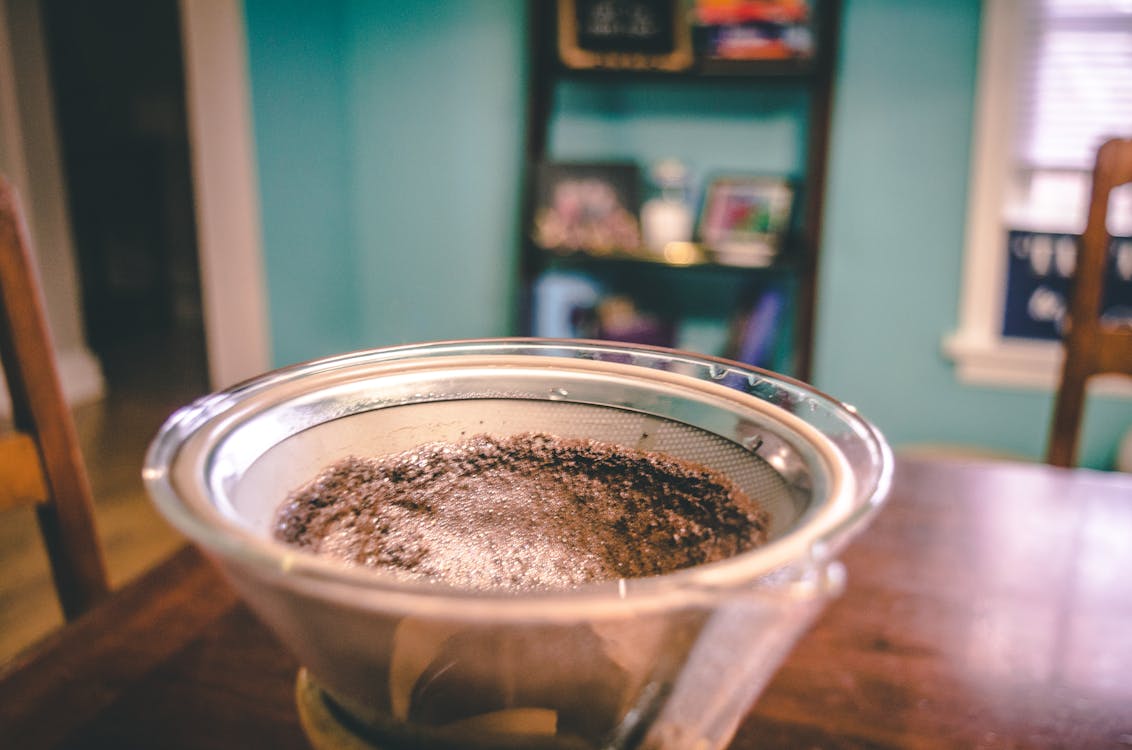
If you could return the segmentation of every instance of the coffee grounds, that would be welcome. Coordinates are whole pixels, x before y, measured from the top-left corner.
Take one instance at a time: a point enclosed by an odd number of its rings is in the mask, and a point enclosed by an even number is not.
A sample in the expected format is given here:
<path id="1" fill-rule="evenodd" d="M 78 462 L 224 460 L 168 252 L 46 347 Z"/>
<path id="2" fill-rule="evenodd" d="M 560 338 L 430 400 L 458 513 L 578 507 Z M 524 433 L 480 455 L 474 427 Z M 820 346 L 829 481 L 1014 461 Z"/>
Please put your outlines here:
<path id="1" fill-rule="evenodd" d="M 723 476 L 665 455 L 589 440 L 565 439 L 543 434 L 523 434 L 502 438 L 479 435 L 457 442 L 436 442 L 383 458 L 349 457 L 325 469 L 315 480 L 290 495 L 280 507 L 274 532 L 277 539 L 351 564 L 399 571 L 410 576 L 467 588 L 540 589 L 568 588 L 595 581 L 652 576 L 733 556 L 765 542 L 769 516 Z"/>

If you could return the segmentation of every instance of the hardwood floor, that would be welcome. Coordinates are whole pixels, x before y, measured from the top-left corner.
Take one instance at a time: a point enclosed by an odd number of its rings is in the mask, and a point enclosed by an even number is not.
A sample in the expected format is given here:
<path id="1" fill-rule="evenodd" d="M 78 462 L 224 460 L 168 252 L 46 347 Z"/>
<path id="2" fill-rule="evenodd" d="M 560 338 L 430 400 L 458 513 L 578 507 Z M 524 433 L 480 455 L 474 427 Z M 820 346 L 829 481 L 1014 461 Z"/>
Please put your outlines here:
<path id="1" fill-rule="evenodd" d="M 183 544 L 183 539 L 160 517 L 146 496 L 140 476 L 146 446 L 168 414 L 207 391 L 201 343 L 190 332 L 176 336 L 153 335 L 123 343 L 104 355 L 102 364 L 109 388 L 104 400 L 75 408 L 74 416 L 95 499 L 96 521 L 112 584 L 116 588 L 161 560 Z M 63 623 L 32 508 L 0 513 L 0 635 L 0 665 Z"/>

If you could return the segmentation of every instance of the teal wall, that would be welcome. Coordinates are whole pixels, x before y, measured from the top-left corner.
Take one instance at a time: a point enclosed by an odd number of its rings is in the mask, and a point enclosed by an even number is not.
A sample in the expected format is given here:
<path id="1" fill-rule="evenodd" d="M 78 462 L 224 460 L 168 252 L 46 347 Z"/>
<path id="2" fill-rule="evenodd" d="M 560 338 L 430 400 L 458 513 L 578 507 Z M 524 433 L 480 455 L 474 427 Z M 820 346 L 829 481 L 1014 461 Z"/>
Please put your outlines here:
<path id="1" fill-rule="evenodd" d="M 351 185 L 359 254 L 358 271 L 363 288 L 361 344 L 366 346 L 433 339 L 504 335 L 511 331 L 514 269 L 518 241 L 525 90 L 525 20 L 520 3 L 483 0 L 476 2 L 349 2 L 350 27 L 346 38 L 347 64 L 350 71 L 351 143 L 355 166 Z"/>
<path id="2" fill-rule="evenodd" d="M 818 386 L 855 404 L 884 430 L 895 444 L 938 443 L 976 446 L 1035 458 L 1043 455 L 1053 400 L 1048 392 L 968 387 L 957 383 L 953 365 L 941 352 L 941 340 L 957 326 L 963 250 L 980 7 L 978 0 L 849 0 L 846 4 L 836 95 L 820 288 L 814 380 Z M 1111 467 L 1118 440 L 1132 425 L 1132 401 L 1093 398 L 1087 411 L 1081 462 L 1096 467 Z"/>
<path id="3" fill-rule="evenodd" d="M 339 4 L 288 0 L 248 0 L 245 5 L 252 87 L 252 106 L 260 183 L 261 220 L 273 352 L 278 365 L 357 347 L 361 338 L 361 289 L 351 203 L 351 154 L 347 72 L 342 63 L 342 43 L 345 15 Z"/>
<path id="4" fill-rule="evenodd" d="M 397 3 L 297 0 L 245 0 L 273 344 L 277 364 L 349 349 L 418 340 L 506 334 L 513 314 L 524 108 L 524 4 L 516 0 L 442 4 L 413 0 Z M 838 68 L 814 375 L 816 385 L 855 404 L 880 425 L 894 443 L 956 443 L 1037 457 L 1043 449 L 1051 405 L 1049 393 L 961 387 L 939 344 L 957 321 L 980 3 L 975 0 L 846 0 Z M 669 155 L 683 156 L 699 176 L 730 169 L 796 173 L 803 161 L 805 105 L 801 91 L 775 84 L 753 91 L 725 82 L 694 90 L 661 82 L 603 87 L 576 81 L 557 91 L 549 149 L 559 158 L 631 158 L 644 163 Z M 1092 400 L 1083 453 L 1088 465 L 1109 466 L 1119 435 L 1132 424 L 1132 401 Z"/>
<path id="5" fill-rule="evenodd" d="M 450 4 L 408 0 L 396 3 L 298 0 L 246 0 L 245 7 L 273 352 L 278 365 L 345 350 L 430 339 L 504 335 L 511 329 L 525 84 L 523 3 L 488 0 Z"/>

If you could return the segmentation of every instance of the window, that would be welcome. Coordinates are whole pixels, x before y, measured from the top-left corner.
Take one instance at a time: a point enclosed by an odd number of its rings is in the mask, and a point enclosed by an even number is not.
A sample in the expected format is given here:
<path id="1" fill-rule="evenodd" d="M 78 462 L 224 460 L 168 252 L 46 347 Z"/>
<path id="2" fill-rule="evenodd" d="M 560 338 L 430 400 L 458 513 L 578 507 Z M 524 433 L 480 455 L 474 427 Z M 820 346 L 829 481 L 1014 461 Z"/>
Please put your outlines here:
<path id="1" fill-rule="evenodd" d="M 1063 352 L 1057 342 L 1076 253 L 1075 237 L 1084 226 L 1093 156 L 1098 145 L 1109 136 L 1132 137 L 1132 0 L 987 0 L 984 6 L 967 235 L 959 329 L 944 342 L 945 351 L 956 361 L 959 378 L 968 383 L 1048 387 L 1056 381 Z M 1105 311 L 1132 320 L 1132 190 L 1127 187 L 1113 194 L 1109 232 L 1115 237 Z M 1132 389 L 1116 385 L 1115 391 L 1132 394 Z"/>

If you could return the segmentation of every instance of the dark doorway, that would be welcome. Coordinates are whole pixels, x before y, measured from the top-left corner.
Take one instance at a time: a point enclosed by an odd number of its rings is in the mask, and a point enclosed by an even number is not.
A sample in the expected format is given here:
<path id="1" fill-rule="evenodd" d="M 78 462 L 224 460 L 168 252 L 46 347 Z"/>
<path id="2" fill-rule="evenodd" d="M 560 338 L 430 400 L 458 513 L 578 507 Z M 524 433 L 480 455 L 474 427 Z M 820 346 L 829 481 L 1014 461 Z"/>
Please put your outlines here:
<path id="1" fill-rule="evenodd" d="M 178 392 L 203 392 L 207 382 L 178 8 L 177 0 L 108 0 L 96 3 L 43 0 L 43 17 L 82 292 L 87 341 L 100 358 L 111 395 L 124 388 L 152 386 L 157 378 Z"/>

